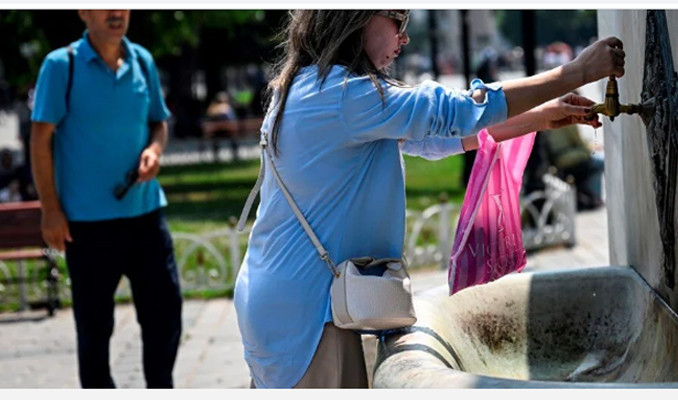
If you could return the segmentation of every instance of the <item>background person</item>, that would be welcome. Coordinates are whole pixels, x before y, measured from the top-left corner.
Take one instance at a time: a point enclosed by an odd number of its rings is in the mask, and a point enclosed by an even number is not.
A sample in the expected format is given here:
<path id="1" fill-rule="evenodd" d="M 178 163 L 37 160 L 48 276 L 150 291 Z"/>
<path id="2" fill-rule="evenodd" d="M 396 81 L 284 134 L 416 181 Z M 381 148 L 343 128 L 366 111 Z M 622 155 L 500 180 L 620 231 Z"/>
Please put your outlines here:
<path id="1" fill-rule="evenodd" d="M 219 136 L 226 136 L 230 141 L 231 149 L 234 161 L 238 160 L 238 149 L 239 145 L 238 128 L 237 121 L 238 117 L 235 110 L 231 104 L 230 97 L 226 92 L 218 92 L 206 110 L 206 117 L 202 124 L 203 130 L 203 138 L 207 140 L 212 140 L 214 160 L 217 161 L 219 148 L 218 144 Z"/>
<path id="2" fill-rule="evenodd" d="M 582 210 L 588 210 L 597 208 L 603 205 L 602 194 L 602 178 L 604 170 L 604 157 L 592 155 L 592 150 L 586 142 L 582 139 L 576 126 L 568 126 L 548 132 L 543 135 L 550 164 L 556 167 L 558 176 L 565 181 L 569 175 L 573 177 L 577 193 L 577 209 Z"/>
<path id="3" fill-rule="evenodd" d="M 79 15 L 87 27 L 82 38 L 72 43 L 73 57 L 70 61 L 67 47 L 52 51 L 44 60 L 38 79 L 32 118 L 31 148 L 32 168 L 43 211 L 42 231 L 49 247 L 65 252 L 70 277 L 77 334 L 80 383 L 85 388 L 115 388 L 109 365 L 109 343 L 113 330 L 114 293 L 123 274 L 129 278 L 138 320 L 142 330 L 144 374 L 148 388 L 169 388 L 173 386 L 172 373 L 181 334 L 181 298 L 171 237 L 160 209 L 168 203 L 156 178 L 160 167 L 159 160 L 167 140 L 167 120 L 170 115 L 163 100 L 156 68 L 149 51 L 125 38 L 130 16 L 129 10 L 80 10 Z M 114 190 L 131 170 L 138 170 L 138 181 L 121 200 L 115 199 Z M 74 74 L 68 79 L 71 66 Z"/>

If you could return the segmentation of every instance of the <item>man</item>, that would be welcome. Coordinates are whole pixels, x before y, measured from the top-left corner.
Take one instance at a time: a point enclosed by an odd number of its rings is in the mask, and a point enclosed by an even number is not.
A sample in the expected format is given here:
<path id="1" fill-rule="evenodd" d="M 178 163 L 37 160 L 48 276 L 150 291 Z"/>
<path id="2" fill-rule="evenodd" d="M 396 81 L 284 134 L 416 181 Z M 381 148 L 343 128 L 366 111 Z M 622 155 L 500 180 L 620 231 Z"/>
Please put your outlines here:
<path id="1" fill-rule="evenodd" d="M 181 299 L 172 242 L 160 208 L 166 205 L 166 198 L 155 177 L 159 170 L 159 160 L 167 140 L 166 120 L 170 114 L 163 100 L 156 68 L 149 52 L 125 38 L 130 16 L 129 10 L 80 10 L 79 15 L 86 25 L 83 37 L 69 46 L 51 52 L 43 62 L 38 80 L 32 117 L 31 151 L 33 172 L 43 211 L 42 227 L 44 239 L 49 246 L 65 253 L 71 280 L 73 307 L 77 330 L 80 384 L 86 388 L 115 388 L 109 365 L 109 344 L 113 329 L 114 293 L 123 274 L 129 278 L 138 320 L 142 329 L 144 374 L 148 388 L 168 388 L 173 386 L 172 373 L 181 332 Z M 136 170 L 139 177 L 120 200 L 113 193 Z"/>

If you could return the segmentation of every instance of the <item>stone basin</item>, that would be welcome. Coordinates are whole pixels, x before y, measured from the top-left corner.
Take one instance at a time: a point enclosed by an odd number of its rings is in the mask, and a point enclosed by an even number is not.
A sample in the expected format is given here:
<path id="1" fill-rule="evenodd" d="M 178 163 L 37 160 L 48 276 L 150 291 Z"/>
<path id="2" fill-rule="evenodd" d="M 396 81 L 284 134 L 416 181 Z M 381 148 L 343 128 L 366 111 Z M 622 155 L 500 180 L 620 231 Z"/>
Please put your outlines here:
<path id="1" fill-rule="evenodd" d="M 463 290 L 449 297 L 446 285 L 415 294 L 415 307 L 418 318 L 416 325 L 402 332 L 385 336 L 379 339 L 372 386 L 378 388 L 571 388 L 588 387 L 615 388 L 678 387 L 678 317 L 632 267 L 599 267 L 543 272 L 512 274 L 492 283 Z"/>

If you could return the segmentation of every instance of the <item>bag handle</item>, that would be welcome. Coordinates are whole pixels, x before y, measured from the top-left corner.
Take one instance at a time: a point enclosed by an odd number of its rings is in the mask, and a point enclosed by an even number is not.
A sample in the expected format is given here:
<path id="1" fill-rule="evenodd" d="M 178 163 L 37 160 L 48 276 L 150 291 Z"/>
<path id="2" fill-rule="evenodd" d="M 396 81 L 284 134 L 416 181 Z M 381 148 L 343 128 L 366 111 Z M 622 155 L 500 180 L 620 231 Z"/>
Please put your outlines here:
<path id="1" fill-rule="evenodd" d="M 327 263 L 329 269 L 335 277 L 339 277 L 339 273 L 331 259 L 328 251 L 324 248 L 308 222 L 287 189 L 278 172 L 273 161 L 268 145 L 266 131 L 262 131 L 262 135 L 260 140 L 261 154 L 261 165 L 259 175 L 253 189 L 247 199 L 239 220 L 237 227 L 238 231 L 242 231 L 246 219 L 248 215 L 255 197 L 258 193 L 262 184 L 266 161 L 267 157 L 274 174 L 279 187 L 301 225 L 315 247 L 321 259 Z"/>

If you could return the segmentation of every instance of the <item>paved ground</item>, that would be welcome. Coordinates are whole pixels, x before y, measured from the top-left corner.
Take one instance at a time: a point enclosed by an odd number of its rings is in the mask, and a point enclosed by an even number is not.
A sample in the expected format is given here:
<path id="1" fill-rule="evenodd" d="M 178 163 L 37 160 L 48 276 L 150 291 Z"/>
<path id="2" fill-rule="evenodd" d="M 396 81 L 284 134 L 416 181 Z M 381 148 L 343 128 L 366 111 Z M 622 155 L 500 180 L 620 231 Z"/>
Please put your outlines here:
<path id="1" fill-rule="evenodd" d="M 20 313 L 0 314 L 0 388 L 78 388 L 75 330 L 71 309 L 59 310 L 54 318 L 45 318 L 44 312 L 35 311 Z M 243 352 L 232 302 L 228 298 L 207 301 L 191 300 L 184 303 L 184 331 L 174 374 L 176 386 L 180 388 L 246 388 L 249 384 L 248 370 L 242 358 Z M 592 212 L 578 213 L 576 222 L 578 245 L 571 249 L 559 247 L 530 254 L 525 272 L 586 266 L 593 267 L 609 265 L 606 209 L 600 209 Z M 118 386 L 125 388 L 144 388 L 144 383 L 140 360 L 141 354 L 139 330 L 133 307 L 129 305 L 119 305 L 116 309 L 116 323 L 111 349 L 112 372 Z M 431 271 L 423 272 L 411 271 L 414 292 L 446 284 L 446 271 Z"/>

